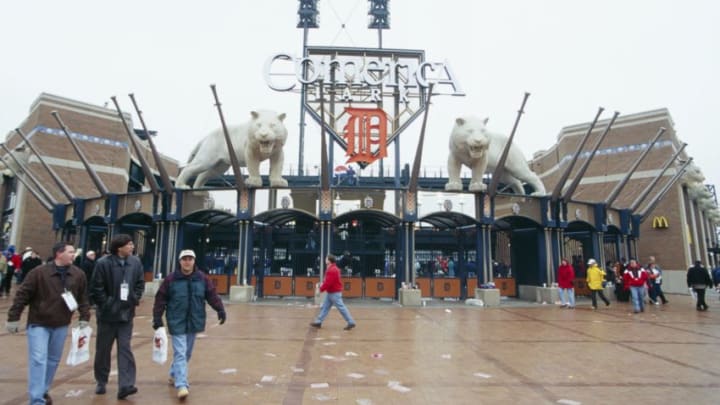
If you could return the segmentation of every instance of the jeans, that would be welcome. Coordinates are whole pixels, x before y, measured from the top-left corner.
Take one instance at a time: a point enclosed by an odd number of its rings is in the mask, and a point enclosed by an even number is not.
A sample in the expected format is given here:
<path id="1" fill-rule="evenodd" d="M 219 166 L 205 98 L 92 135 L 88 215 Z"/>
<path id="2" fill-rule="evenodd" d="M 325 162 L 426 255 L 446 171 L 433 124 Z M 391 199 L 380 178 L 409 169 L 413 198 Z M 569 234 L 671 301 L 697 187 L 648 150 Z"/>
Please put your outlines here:
<path id="1" fill-rule="evenodd" d="M 562 305 L 568 305 L 571 307 L 575 307 L 575 299 L 574 288 L 560 288 L 559 293 Z"/>
<path id="2" fill-rule="evenodd" d="M 29 359 L 28 374 L 28 392 L 30 400 L 30 404 L 45 404 L 44 395 L 50 388 L 63 353 L 64 345 L 68 330 L 68 326 L 56 327 L 56 328 L 40 326 L 41 325 L 29 324 L 27 330 L 28 352 Z"/>
<path id="3" fill-rule="evenodd" d="M 196 333 L 187 333 L 189 334 L 176 335 L 172 335 L 173 355 L 173 359 L 170 370 L 169 375 L 175 382 L 175 388 L 189 387 L 188 380 L 188 364 L 191 358 L 196 337 Z"/>
<path id="4" fill-rule="evenodd" d="M 332 305 L 335 305 L 338 310 L 348 324 L 356 324 L 343 302 L 341 292 L 336 293 L 328 293 L 322 305 L 321 310 L 319 314 L 316 319 L 316 323 L 322 323 L 327 316 Z"/>
<path id="5" fill-rule="evenodd" d="M 633 304 L 635 312 L 640 312 L 644 311 L 644 294 L 645 286 L 630 286 Z"/>

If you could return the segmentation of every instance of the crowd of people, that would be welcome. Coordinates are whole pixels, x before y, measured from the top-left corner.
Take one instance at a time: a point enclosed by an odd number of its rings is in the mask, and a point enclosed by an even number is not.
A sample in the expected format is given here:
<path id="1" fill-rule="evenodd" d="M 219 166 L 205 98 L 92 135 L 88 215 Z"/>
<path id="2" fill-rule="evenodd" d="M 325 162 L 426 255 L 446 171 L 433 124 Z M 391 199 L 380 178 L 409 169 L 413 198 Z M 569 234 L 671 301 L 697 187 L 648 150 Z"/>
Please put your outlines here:
<path id="1" fill-rule="evenodd" d="M 77 311 L 77 327 L 82 328 L 89 326 L 92 302 L 97 320 L 95 355 L 93 367 L 96 382 L 95 395 L 106 395 L 111 368 L 113 345 L 117 345 L 118 388 L 117 398 L 122 400 L 138 392 L 136 385 L 136 365 L 131 344 L 135 311 L 145 291 L 143 267 L 138 257 L 134 255 L 134 242 L 129 234 L 117 234 L 110 242 L 110 253 L 95 261 L 95 252 L 88 251 L 83 258 L 68 241 L 56 243 L 52 248 L 52 256 L 44 265 L 41 261 L 18 280 L 19 284 L 7 316 L 6 329 L 12 334 L 20 332 L 20 320 L 25 307 L 29 308 L 26 323 L 26 332 L 28 348 L 28 394 L 30 404 L 53 404 L 50 392 L 56 371 L 60 363 L 69 327 Z M 196 267 L 194 250 L 182 250 L 177 268 L 164 279 L 158 290 L 153 307 L 153 329 L 164 326 L 163 316 L 172 335 L 173 359 L 169 372 L 169 383 L 177 389 L 177 397 L 182 401 L 190 394 L 187 373 L 196 335 L 204 330 L 206 319 L 205 306 L 206 302 L 217 312 L 219 323 L 224 324 L 226 317 L 224 306 L 209 277 Z M 15 247 L 9 247 L 0 262 L 10 268 L 6 270 L 13 278 L 24 262 L 15 259 Z"/>
<path id="2" fill-rule="evenodd" d="M 582 269 L 591 297 L 591 304 L 593 309 L 597 309 L 597 296 L 609 307 L 610 302 L 604 294 L 604 290 L 606 286 L 614 287 L 614 293 L 618 302 L 632 302 L 634 313 L 644 312 L 646 303 L 656 305 L 669 304 L 662 288 L 663 282 L 663 271 L 656 261 L 654 256 L 650 256 L 647 264 L 643 267 L 634 257 L 627 261 L 623 258 L 618 261 L 607 261 L 605 269 L 600 268 L 595 259 L 589 259 Z M 698 259 L 687 271 L 686 282 L 695 300 L 697 311 L 706 311 L 708 307 L 705 301 L 705 290 L 713 287 L 720 288 L 720 267 L 713 270 L 712 275 Z M 575 308 L 575 279 L 579 276 L 579 256 L 573 256 L 572 264 L 566 259 L 562 259 L 557 271 L 557 279 L 561 308 Z"/>

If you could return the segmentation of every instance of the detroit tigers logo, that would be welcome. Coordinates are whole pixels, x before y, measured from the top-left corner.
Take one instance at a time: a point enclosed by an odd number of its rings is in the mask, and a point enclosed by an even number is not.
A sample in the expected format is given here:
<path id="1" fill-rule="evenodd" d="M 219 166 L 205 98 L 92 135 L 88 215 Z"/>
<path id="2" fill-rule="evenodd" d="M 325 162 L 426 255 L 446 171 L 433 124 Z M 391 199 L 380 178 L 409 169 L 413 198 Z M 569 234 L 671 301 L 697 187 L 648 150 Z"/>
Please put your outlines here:
<path id="1" fill-rule="evenodd" d="M 385 112 L 381 108 L 369 109 L 346 107 L 345 110 L 349 117 L 347 122 L 343 129 L 343 137 L 347 145 L 345 155 L 349 157 L 346 163 L 353 163 L 370 164 L 377 160 L 387 156 L 387 117 Z"/>

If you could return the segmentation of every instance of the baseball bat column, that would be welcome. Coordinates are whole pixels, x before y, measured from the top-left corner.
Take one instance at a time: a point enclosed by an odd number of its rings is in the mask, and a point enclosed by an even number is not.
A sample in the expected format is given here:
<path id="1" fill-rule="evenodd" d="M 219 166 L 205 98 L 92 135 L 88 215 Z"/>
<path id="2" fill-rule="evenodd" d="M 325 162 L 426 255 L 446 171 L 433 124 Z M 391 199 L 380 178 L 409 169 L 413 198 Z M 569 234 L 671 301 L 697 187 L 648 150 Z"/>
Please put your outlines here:
<path id="1" fill-rule="evenodd" d="M 661 171 L 653 180 L 633 202 L 630 207 L 630 210 L 633 212 L 637 211 L 641 204 L 664 175 L 668 168 L 674 163 L 676 159 L 683 151 L 687 145 L 687 143 L 683 143 L 681 146 L 666 163 L 661 170 Z"/>
<path id="2" fill-rule="evenodd" d="M 598 138 L 591 151 L 590 154 L 576 174 L 575 177 L 561 198 L 565 203 L 569 202 L 583 177 L 601 144 L 611 129 L 615 121 L 620 114 L 617 110 L 606 126 L 604 131 Z"/>
<path id="3" fill-rule="evenodd" d="M 30 140 L 19 127 L 14 130 L 22 138 L 25 143 L 36 156 L 45 169 L 47 170 L 51 177 L 68 201 L 72 202 L 76 198 L 56 172 L 52 169 L 42 157 Z"/>
<path id="4" fill-rule="evenodd" d="M 115 106 L 126 133 L 131 144 L 140 163 L 144 175 L 153 195 L 156 197 L 159 191 L 158 185 L 145 157 L 144 151 L 141 148 L 137 141 L 133 132 L 131 131 L 123 113 L 115 96 L 110 96 Z"/>
<path id="5" fill-rule="evenodd" d="M 30 170 L 17 159 L 12 152 L 4 143 L 0 143 L 0 146 L 17 166 L 18 168 L 18 173 L 24 173 L 30 181 L 30 183 L 34 185 L 35 189 L 44 197 L 45 201 L 49 202 L 53 206 L 58 204 L 57 200 L 51 195 Z M 10 166 L 8 163 L 6 166 Z"/>
<path id="6" fill-rule="evenodd" d="M 48 212 L 53 212 L 54 209 L 52 204 L 44 199 L 42 195 L 21 176 L 19 174 L 19 169 L 16 170 L 9 165 L 6 165 L 7 168 L 23 186 L 29 190 L 30 192 L 38 201 Z"/>
<path id="7" fill-rule="evenodd" d="M 98 190 L 102 198 L 107 198 L 109 191 L 100 178 L 94 168 L 93 168 L 75 140 L 74 140 L 67 127 L 63 122 L 58 112 L 56 111 L 51 111 L 52 115 L 60 126 L 63 132 L 80 159 L 89 175 L 93 183 Z"/>

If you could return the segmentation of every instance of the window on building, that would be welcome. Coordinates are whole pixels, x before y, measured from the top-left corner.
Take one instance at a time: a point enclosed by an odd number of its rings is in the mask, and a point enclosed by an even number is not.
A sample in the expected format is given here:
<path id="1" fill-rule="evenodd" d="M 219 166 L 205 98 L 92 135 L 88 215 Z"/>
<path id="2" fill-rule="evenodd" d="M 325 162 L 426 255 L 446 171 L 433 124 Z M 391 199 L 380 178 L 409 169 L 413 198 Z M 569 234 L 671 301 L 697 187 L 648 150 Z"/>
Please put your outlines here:
<path id="1" fill-rule="evenodd" d="M 129 175 L 128 188 L 128 192 L 142 192 L 145 179 L 144 174 L 141 167 L 132 160 L 130 164 Z"/>

